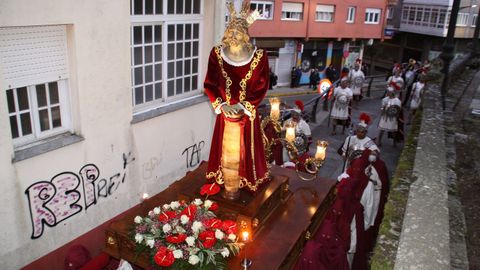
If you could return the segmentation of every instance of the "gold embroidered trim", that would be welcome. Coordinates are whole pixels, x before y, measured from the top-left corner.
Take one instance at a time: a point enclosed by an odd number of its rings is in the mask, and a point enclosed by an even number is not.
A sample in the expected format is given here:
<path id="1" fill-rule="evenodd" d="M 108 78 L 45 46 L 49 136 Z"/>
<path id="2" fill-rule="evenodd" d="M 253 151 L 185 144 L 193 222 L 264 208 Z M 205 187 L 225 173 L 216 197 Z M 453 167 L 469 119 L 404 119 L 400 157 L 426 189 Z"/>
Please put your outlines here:
<path id="1" fill-rule="evenodd" d="M 241 176 L 239 188 L 240 187 L 241 188 L 246 187 L 253 191 L 257 191 L 260 185 L 267 181 L 269 179 L 270 175 L 269 170 L 267 170 L 266 174 L 261 178 L 256 180 L 254 184 L 249 183 L 246 178 L 242 177 Z M 216 183 L 221 184 L 219 185 L 224 184 L 223 174 L 221 169 L 223 168 L 220 165 L 218 169 L 216 172 L 211 172 L 206 174 L 206 178 L 209 179 L 214 179 Z"/>
<path id="2" fill-rule="evenodd" d="M 222 168 L 220 165 L 218 169 L 216 172 L 211 172 L 206 174 L 206 178 L 208 179 L 212 179 L 213 178 L 219 185 L 224 184 L 223 174 L 222 172 Z"/>
<path id="3" fill-rule="evenodd" d="M 243 102 L 246 97 L 246 91 L 247 81 L 252 77 L 253 71 L 258 65 L 259 62 L 263 55 L 263 50 L 257 49 L 255 53 L 256 54 L 250 65 L 250 68 L 245 77 L 241 80 L 239 84 L 241 89 L 239 96 L 239 102 Z M 221 69 L 222 75 L 226 81 L 226 101 L 228 105 L 232 105 L 230 103 L 231 98 L 230 87 L 232 84 L 232 80 L 224 69 L 223 64 L 223 60 L 221 56 L 220 51 L 222 47 L 217 45 L 214 49 L 216 54 L 219 65 Z"/>
<path id="4" fill-rule="evenodd" d="M 222 103 L 222 99 L 219 97 L 216 98 L 218 99 L 214 100 L 216 101 L 212 103 L 213 108 L 216 109 L 216 107 L 217 107 Z"/>

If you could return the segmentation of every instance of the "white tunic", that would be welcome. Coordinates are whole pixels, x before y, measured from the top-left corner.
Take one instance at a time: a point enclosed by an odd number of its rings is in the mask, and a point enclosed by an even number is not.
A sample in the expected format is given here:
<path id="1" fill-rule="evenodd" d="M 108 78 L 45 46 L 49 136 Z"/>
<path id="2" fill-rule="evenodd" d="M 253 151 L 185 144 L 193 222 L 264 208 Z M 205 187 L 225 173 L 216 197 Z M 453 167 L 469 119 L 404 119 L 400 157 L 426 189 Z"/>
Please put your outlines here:
<path id="1" fill-rule="evenodd" d="M 387 81 L 387 88 L 388 86 L 392 86 L 395 88 L 395 92 L 397 93 L 403 90 L 405 84 L 403 78 L 400 76 L 390 76 L 388 80 Z"/>
<path id="2" fill-rule="evenodd" d="M 332 109 L 331 114 L 331 118 L 334 119 L 344 120 L 348 119 L 349 115 L 348 109 L 351 98 L 352 100 L 353 94 L 351 89 L 347 87 L 347 88 L 336 87 L 334 90 L 334 94 L 335 100 Z"/>
<path id="3" fill-rule="evenodd" d="M 369 182 L 363 193 L 360 201 L 364 208 L 364 226 L 365 230 L 374 225 L 375 221 L 377 215 L 380 202 L 381 193 L 382 187 L 382 183 L 378 174 L 374 166 L 370 165 L 365 169 L 365 173 L 369 178 Z"/>
<path id="4" fill-rule="evenodd" d="M 396 116 L 392 116 L 388 115 L 388 112 L 392 106 L 397 106 L 401 108 L 401 102 L 398 98 L 394 97 L 395 98 L 385 97 L 382 101 L 382 114 L 379 123 L 379 129 L 382 130 L 389 131 L 393 132 L 398 130 L 398 115 Z"/>
<path id="5" fill-rule="evenodd" d="M 344 143 L 342 147 L 342 153 L 346 153 L 347 152 L 347 148 L 349 149 L 348 152 L 350 153 L 357 150 L 361 150 L 370 149 L 371 151 L 375 151 L 379 152 L 379 149 L 372 139 L 367 136 L 364 137 L 366 138 L 360 139 L 355 135 L 351 136 L 349 136 L 346 138 Z"/>
<path id="6" fill-rule="evenodd" d="M 351 84 L 351 88 L 353 93 L 353 95 L 361 95 L 361 92 L 365 78 L 365 77 L 364 73 L 360 70 L 358 70 L 352 69 L 349 74 L 349 79 Z"/>
<path id="7" fill-rule="evenodd" d="M 421 98 L 423 91 L 424 87 L 424 83 L 418 82 L 417 82 L 413 84 L 412 89 L 412 96 L 410 105 L 410 109 L 417 109 L 419 106 L 421 102 Z"/>

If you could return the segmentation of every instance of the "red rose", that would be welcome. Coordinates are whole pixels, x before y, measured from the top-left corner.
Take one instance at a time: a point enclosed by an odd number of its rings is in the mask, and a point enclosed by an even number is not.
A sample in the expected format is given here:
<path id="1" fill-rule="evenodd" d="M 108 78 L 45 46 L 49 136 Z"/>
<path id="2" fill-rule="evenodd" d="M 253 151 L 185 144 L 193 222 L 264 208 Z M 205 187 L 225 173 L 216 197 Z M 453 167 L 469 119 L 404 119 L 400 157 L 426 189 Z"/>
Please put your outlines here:
<path id="1" fill-rule="evenodd" d="M 200 192 L 201 195 L 214 195 L 220 192 L 220 186 L 215 183 L 208 183 L 210 184 L 206 184 L 201 187 Z"/>
<path id="2" fill-rule="evenodd" d="M 214 218 L 210 218 L 212 219 L 204 220 L 203 222 L 204 226 L 208 229 L 212 228 L 213 229 L 220 229 L 222 226 L 222 221 L 218 219 Z"/>
<path id="3" fill-rule="evenodd" d="M 208 210 L 210 211 L 214 211 L 218 210 L 218 206 L 219 207 L 217 203 L 213 203 L 209 208 Z"/>
<path id="4" fill-rule="evenodd" d="M 191 204 L 180 213 L 180 217 L 182 215 L 186 215 L 191 221 L 194 216 L 195 216 L 197 209 L 196 205 L 192 204 Z"/>
<path id="5" fill-rule="evenodd" d="M 166 267 L 170 266 L 174 263 L 175 259 L 172 251 L 163 246 L 161 246 L 158 250 L 156 254 L 154 256 L 154 261 L 160 266 Z"/>
<path id="6" fill-rule="evenodd" d="M 179 234 L 177 235 L 171 235 L 166 237 L 166 241 L 170 243 L 177 244 L 178 244 L 184 241 L 187 237 L 187 235 L 183 234 Z"/>
<path id="7" fill-rule="evenodd" d="M 176 217 L 176 212 L 172 211 L 167 211 L 160 213 L 160 214 L 158 218 L 158 220 L 165 223 L 166 222 L 171 219 Z"/>
<path id="8" fill-rule="evenodd" d="M 237 230 L 237 226 L 236 222 L 235 222 L 231 220 L 224 220 L 222 224 L 222 230 L 228 233 L 229 234 L 236 234 Z"/>
<path id="9" fill-rule="evenodd" d="M 206 248 L 210 248 L 215 245 L 216 241 L 215 234 L 215 232 L 211 231 L 205 231 L 200 233 L 198 238 L 202 241 L 203 246 Z"/>

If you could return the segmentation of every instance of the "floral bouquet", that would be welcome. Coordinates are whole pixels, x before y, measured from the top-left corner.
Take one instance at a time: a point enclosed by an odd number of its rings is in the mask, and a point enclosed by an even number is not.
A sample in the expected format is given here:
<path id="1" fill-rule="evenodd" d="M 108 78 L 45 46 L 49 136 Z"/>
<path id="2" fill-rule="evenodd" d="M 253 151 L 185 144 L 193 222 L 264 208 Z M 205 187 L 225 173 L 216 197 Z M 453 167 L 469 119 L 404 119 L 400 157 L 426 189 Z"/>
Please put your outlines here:
<path id="1" fill-rule="evenodd" d="M 150 211 L 146 217 L 136 216 L 134 220 L 135 224 L 135 241 L 141 250 L 149 250 L 152 259 L 152 264 L 158 267 L 170 267 L 174 269 L 227 269 L 226 258 L 239 252 L 240 246 L 236 238 L 237 227 L 234 221 L 217 219 L 214 211 L 218 208 L 217 204 L 209 200 L 196 199 L 190 203 L 174 201 L 161 207 L 157 207 Z"/>

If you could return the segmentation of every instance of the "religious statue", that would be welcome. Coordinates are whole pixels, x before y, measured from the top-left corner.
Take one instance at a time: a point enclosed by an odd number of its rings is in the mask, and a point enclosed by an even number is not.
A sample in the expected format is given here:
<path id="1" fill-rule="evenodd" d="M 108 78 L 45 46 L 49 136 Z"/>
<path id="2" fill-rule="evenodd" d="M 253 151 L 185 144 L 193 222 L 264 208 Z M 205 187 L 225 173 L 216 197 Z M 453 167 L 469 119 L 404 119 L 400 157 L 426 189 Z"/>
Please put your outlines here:
<path id="1" fill-rule="evenodd" d="M 251 12 L 249 1 L 244 1 L 240 13 L 236 12 L 232 2 L 228 4 L 230 18 L 220 45 L 213 48 L 210 53 L 207 72 L 204 84 L 205 91 L 208 96 L 217 115 L 206 176 L 208 180 L 214 181 L 225 186 L 224 198 L 234 200 L 238 198 L 240 188 L 245 188 L 249 191 L 254 192 L 258 190 L 260 186 L 269 180 L 269 168 L 266 162 L 259 118 L 256 109 L 263 99 L 269 87 L 269 71 L 268 60 L 266 52 L 253 46 L 250 42 L 248 28 L 259 15 L 258 11 Z"/>

